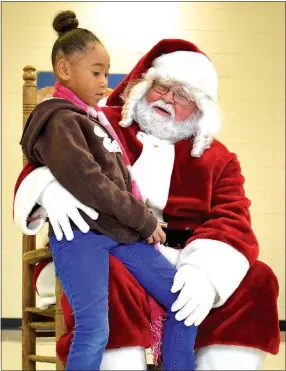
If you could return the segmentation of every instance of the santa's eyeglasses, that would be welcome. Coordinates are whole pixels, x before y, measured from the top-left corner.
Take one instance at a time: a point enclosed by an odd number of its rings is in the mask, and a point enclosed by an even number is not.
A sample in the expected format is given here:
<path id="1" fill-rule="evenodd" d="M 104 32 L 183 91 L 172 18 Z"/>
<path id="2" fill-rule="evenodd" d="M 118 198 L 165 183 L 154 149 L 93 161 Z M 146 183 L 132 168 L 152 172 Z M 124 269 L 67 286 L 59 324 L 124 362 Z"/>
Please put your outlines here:
<path id="1" fill-rule="evenodd" d="M 173 98 L 175 102 L 183 106 L 187 106 L 188 105 L 192 102 L 194 102 L 194 100 L 193 99 L 182 92 L 182 88 L 171 88 L 157 81 L 154 81 L 152 87 L 153 90 L 162 95 L 164 95 L 171 91 L 173 92 Z"/>

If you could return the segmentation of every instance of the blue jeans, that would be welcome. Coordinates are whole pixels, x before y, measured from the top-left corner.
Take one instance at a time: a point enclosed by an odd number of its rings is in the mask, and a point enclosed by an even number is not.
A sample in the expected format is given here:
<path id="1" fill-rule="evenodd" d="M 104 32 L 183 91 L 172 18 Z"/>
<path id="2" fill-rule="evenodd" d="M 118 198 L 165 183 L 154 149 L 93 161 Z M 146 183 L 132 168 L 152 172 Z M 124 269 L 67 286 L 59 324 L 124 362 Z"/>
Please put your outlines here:
<path id="1" fill-rule="evenodd" d="M 171 294 L 171 289 L 176 270 L 172 265 L 158 250 L 142 241 L 130 245 L 120 244 L 106 236 L 97 234 L 92 231 L 84 234 L 76 230 L 72 241 L 63 240 L 59 242 L 53 235 L 50 239 L 50 247 L 53 257 L 57 274 L 74 313 L 75 321 L 75 328 L 74 335 L 67 361 L 66 370 L 99 370 L 104 350 L 107 343 L 109 334 L 108 313 L 108 288 L 109 266 L 109 253 L 118 258 L 145 289 L 151 295 L 166 308 L 167 314 L 164 328 L 162 354 L 163 362 L 163 370 L 194 370 L 194 346 L 197 330 L 195 326 L 188 327 L 175 319 L 175 314 L 170 310 L 179 293 Z"/>

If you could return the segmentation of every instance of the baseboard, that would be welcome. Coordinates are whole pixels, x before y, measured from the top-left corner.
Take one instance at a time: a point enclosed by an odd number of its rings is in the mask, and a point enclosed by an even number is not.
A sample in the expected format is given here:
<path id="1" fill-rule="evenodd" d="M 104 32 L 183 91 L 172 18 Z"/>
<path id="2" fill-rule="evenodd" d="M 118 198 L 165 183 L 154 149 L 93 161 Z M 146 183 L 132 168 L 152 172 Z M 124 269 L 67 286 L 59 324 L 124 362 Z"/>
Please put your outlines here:
<path id="1" fill-rule="evenodd" d="M 21 329 L 21 318 L 1 318 L 1 329 L 4 330 L 14 330 Z M 286 331 L 286 320 L 280 320 L 279 323 L 281 333 Z"/>
<path id="2" fill-rule="evenodd" d="M 1 329 L 4 330 L 15 330 L 19 329 L 20 331 L 22 323 L 22 319 L 20 318 L 1 318 Z"/>

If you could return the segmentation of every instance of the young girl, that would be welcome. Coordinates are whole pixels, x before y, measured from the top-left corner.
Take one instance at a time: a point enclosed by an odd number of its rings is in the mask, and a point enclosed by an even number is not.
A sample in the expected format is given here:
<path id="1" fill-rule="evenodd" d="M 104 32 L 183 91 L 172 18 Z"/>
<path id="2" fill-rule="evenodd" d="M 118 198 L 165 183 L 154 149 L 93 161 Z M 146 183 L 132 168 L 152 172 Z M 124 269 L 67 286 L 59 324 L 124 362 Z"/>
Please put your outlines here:
<path id="1" fill-rule="evenodd" d="M 23 151 L 30 163 L 46 165 L 58 181 L 83 203 L 99 211 L 98 220 L 93 220 L 83 215 L 90 227 L 90 231 L 84 235 L 74 226 L 74 239 L 70 242 L 64 239 L 58 242 L 50 225 L 50 246 L 58 276 L 74 312 L 75 320 L 75 332 L 67 362 L 66 370 L 99 370 L 104 350 L 108 340 L 108 276 L 109 254 L 113 255 L 123 262 L 127 268 L 144 288 L 167 309 L 167 317 L 165 322 L 163 340 L 163 370 L 194 370 L 194 358 L 193 351 L 196 333 L 196 326 L 187 327 L 184 323 L 177 321 L 170 307 L 179 295 L 171 292 L 176 270 L 158 250 L 150 244 L 164 243 L 165 236 L 157 220 L 140 199 L 140 194 L 127 168 L 128 160 L 111 126 L 96 104 L 103 97 L 106 89 L 109 66 L 109 56 L 103 45 L 94 34 L 85 29 L 77 28 L 78 22 L 74 13 L 67 10 L 54 18 L 53 27 L 59 34 L 52 51 L 52 62 L 54 71 L 59 83 L 56 84 L 54 98 L 41 103 L 34 109 L 27 122 L 21 141 Z"/>

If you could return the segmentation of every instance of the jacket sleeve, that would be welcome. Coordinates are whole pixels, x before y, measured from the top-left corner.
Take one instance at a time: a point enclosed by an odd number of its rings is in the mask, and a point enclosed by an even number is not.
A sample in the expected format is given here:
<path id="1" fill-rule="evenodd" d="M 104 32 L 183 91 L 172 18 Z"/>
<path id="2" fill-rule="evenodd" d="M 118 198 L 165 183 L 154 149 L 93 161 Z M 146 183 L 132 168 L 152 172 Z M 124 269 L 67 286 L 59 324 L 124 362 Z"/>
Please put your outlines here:
<path id="1" fill-rule="evenodd" d="M 241 173 L 240 165 L 235 155 L 233 155 L 231 160 L 227 164 L 213 187 L 210 211 L 207 220 L 195 230 L 193 235 L 180 255 L 177 265 L 178 268 L 186 264 L 193 265 L 202 270 L 208 277 L 217 292 L 217 298 L 214 307 L 218 307 L 224 304 L 236 289 L 245 276 L 250 266 L 253 265 L 257 258 L 259 249 L 257 240 L 251 227 L 251 222 L 249 210 L 250 202 L 246 197 L 243 186 L 244 179 Z"/>
<path id="2" fill-rule="evenodd" d="M 51 182 L 55 180 L 54 176 L 50 172 L 48 168 L 44 167 L 37 167 L 29 162 L 21 172 L 18 178 L 14 189 L 13 212 L 14 223 L 21 231 L 23 233 L 27 235 L 36 235 L 43 227 L 47 219 L 47 215 L 44 208 L 36 203 L 40 195 Z"/>
<path id="3" fill-rule="evenodd" d="M 96 161 L 90 150 L 85 137 L 81 128 L 82 115 L 75 115 L 72 120 L 70 116 L 62 116 L 60 120 L 56 115 L 49 120 L 44 131 L 38 138 L 34 147 L 33 152 L 35 157 L 49 168 L 54 176 L 59 182 L 64 187 L 73 195 L 84 204 L 93 208 L 100 212 L 114 216 L 123 225 L 132 228 L 140 233 L 143 238 L 149 237 L 156 228 L 157 220 L 149 211 L 147 207 L 140 201 L 136 200 L 130 192 L 120 190 L 118 186 L 103 173 L 100 166 Z M 103 140 L 99 136 L 97 140 Z M 98 155 L 104 155 L 100 151 Z"/>

